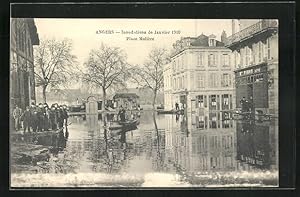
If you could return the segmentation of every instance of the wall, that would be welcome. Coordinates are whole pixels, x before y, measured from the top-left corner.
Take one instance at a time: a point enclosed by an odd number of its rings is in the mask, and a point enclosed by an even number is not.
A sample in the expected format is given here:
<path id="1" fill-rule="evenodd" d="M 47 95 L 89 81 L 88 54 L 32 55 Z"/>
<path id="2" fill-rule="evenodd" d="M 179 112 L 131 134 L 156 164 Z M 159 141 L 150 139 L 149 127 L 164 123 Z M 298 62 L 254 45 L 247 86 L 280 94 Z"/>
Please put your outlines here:
<path id="1" fill-rule="evenodd" d="M 11 106 L 18 104 L 22 109 L 29 105 L 30 102 L 35 100 L 35 87 L 34 76 L 33 47 L 33 43 L 31 39 L 31 30 L 29 24 L 33 22 L 34 25 L 33 19 L 11 19 L 11 28 L 10 63 L 10 88 Z"/>

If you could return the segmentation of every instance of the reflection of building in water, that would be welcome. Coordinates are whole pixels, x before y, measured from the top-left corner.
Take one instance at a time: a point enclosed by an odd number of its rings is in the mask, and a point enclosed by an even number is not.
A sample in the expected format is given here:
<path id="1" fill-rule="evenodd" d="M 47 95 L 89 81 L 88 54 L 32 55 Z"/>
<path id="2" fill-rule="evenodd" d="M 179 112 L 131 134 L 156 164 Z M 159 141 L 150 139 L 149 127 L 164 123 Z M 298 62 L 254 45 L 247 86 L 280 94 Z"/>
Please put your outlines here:
<path id="1" fill-rule="evenodd" d="M 77 158 L 81 158 L 85 153 L 85 151 L 84 144 L 82 140 L 69 140 L 67 141 L 66 150 L 67 148 L 69 152 Z"/>
<path id="2" fill-rule="evenodd" d="M 225 123 L 220 120 L 220 117 L 212 120 L 207 119 L 206 127 L 199 128 L 197 124 L 192 124 L 191 119 L 199 119 L 199 117 L 192 117 L 190 113 L 186 120 L 182 119 L 177 123 L 174 116 L 169 118 L 165 136 L 166 144 L 166 151 L 168 156 L 167 160 L 181 169 L 184 169 L 191 172 L 205 170 L 209 171 L 212 170 L 232 170 L 236 169 L 236 144 L 235 127 L 231 120 Z M 182 134 L 182 126 L 180 121 L 185 120 L 186 125 L 189 135 Z"/>
<path id="3" fill-rule="evenodd" d="M 237 134 L 237 159 L 250 165 L 256 167 L 270 169 L 269 167 L 276 168 L 277 158 L 278 157 L 277 152 L 276 143 L 277 145 L 276 138 L 276 134 L 275 136 L 276 130 L 272 127 L 270 127 L 269 123 L 262 123 L 260 124 L 252 122 L 236 122 Z"/>
<path id="4" fill-rule="evenodd" d="M 224 31 L 222 34 L 221 42 L 217 40 L 215 35 L 206 36 L 202 34 L 197 37 L 186 37 L 179 40 L 173 45 L 175 51 L 171 58 L 171 65 L 166 65 L 164 69 L 164 77 L 166 86 L 165 95 L 168 101 L 166 106 L 174 108 L 175 103 L 181 103 L 183 106 L 188 108 L 188 112 L 195 111 L 199 109 L 212 110 L 227 110 L 235 108 L 233 100 L 234 100 L 234 89 L 232 81 L 233 77 L 233 67 L 231 61 L 231 50 L 225 47 L 223 42 L 226 40 L 226 34 Z"/>
<path id="5" fill-rule="evenodd" d="M 228 119 L 227 115 L 229 115 L 225 112 L 215 111 L 211 111 L 208 113 L 204 113 L 203 111 L 199 113 L 192 113 L 191 115 L 190 122 L 191 128 L 203 129 L 210 130 L 208 129 L 227 128 L 232 128 L 233 126 L 233 120 L 229 119 Z"/>

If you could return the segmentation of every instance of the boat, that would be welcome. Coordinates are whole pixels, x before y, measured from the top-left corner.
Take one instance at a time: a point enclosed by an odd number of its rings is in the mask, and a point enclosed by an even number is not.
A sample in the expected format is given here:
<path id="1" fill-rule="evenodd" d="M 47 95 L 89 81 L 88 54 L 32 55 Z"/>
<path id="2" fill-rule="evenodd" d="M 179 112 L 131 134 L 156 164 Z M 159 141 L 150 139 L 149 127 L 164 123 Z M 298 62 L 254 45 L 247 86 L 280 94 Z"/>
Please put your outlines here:
<path id="1" fill-rule="evenodd" d="M 122 121 L 111 122 L 111 124 L 108 128 L 110 129 L 108 130 L 121 130 L 123 129 L 128 130 L 132 130 L 136 129 L 138 124 L 139 124 L 139 120 L 135 119 L 135 120 Z"/>
<path id="2" fill-rule="evenodd" d="M 184 114 L 184 110 L 157 110 L 157 113 L 160 114 Z"/>

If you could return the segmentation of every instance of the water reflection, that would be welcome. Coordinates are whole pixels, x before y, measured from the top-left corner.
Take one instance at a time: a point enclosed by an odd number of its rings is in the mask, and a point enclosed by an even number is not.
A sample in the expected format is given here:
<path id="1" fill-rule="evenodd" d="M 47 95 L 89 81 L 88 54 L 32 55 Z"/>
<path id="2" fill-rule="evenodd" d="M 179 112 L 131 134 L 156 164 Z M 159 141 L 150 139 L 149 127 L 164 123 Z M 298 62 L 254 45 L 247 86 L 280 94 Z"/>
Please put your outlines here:
<path id="1" fill-rule="evenodd" d="M 105 117 L 98 118 L 98 116 L 87 115 L 85 119 L 78 117 L 70 117 L 71 124 L 65 134 L 66 136 L 68 131 L 68 139 L 63 154 L 66 159 L 78 162 L 74 167 L 75 173 L 95 173 L 136 175 L 145 176 L 156 172 L 172 174 L 180 177 L 179 181 L 183 180 L 195 185 L 195 174 L 234 173 L 242 171 L 255 172 L 262 170 L 277 170 L 278 162 L 278 152 L 277 148 L 278 130 L 276 121 L 259 123 L 252 121 L 235 121 L 227 114 L 215 111 L 208 112 L 203 112 L 181 115 L 157 115 L 156 113 L 144 111 L 141 115 L 140 120 L 140 124 L 135 129 L 111 130 L 106 126 L 110 124 Z M 209 184 L 221 183 L 212 178 L 207 178 L 210 180 Z M 254 182 L 260 183 L 262 180 L 254 180 Z"/>
<path id="2" fill-rule="evenodd" d="M 270 130 L 270 126 L 262 123 L 258 124 L 252 121 L 245 122 L 237 122 L 237 159 L 250 165 L 260 168 L 269 169 L 274 164 L 275 158 L 274 152 L 272 147 L 271 140 L 272 136 L 271 135 L 272 131 Z"/>
<path id="3" fill-rule="evenodd" d="M 151 167 L 144 170 L 153 171 L 163 171 L 174 172 L 178 171 L 195 172 L 203 170 L 210 171 L 230 171 L 257 168 L 271 169 L 275 167 L 276 155 L 275 146 L 271 142 L 275 129 L 271 130 L 270 123 L 259 123 L 243 121 L 235 121 L 231 119 L 223 119 L 223 112 L 211 112 L 207 114 L 167 115 L 157 115 L 151 112 L 148 113 L 144 112 L 141 117 L 141 123 L 138 129 L 133 131 L 123 131 L 116 135 L 105 129 L 101 128 L 102 121 L 91 117 L 86 117 L 86 131 L 77 129 L 73 124 L 73 132 L 70 137 L 66 150 L 72 150 L 81 146 L 87 156 L 86 158 L 92 165 L 91 171 L 104 171 L 110 173 L 124 171 L 128 170 L 132 164 L 131 160 L 139 160 L 143 163 L 151 163 Z M 75 138 L 80 133 L 82 133 L 83 139 Z M 85 121 L 81 120 L 80 125 Z"/>

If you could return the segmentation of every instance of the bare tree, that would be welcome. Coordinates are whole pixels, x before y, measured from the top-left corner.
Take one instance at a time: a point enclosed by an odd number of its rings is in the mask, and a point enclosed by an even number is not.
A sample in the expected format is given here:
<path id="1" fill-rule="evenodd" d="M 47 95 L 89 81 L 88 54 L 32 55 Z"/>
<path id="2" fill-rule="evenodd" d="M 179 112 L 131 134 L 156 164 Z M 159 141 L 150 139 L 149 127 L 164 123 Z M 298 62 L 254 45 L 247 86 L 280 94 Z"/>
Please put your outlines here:
<path id="1" fill-rule="evenodd" d="M 153 93 L 153 97 L 152 104 L 154 110 L 155 106 L 157 94 L 163 87 L 163 66 L 167 63 L 169 62 L 168 54 L 166 49 L 162 48 L 155 48 L 153 49 L 152 49 L 148 56 L 147 60 L 145 62 L 142 66 L 136 66 L 131 76 L 134 81 L 140 86 L 151 89 Z"/>
<path id="2" fill-rule="evenodd" d="M 68 80 L 70 69 L 76 61 L 76 57 L 71 54 L 72 46 L 72 42 L 68 39 L 58 40 L 54 39 L 46 39 L 41 41 L 39 46 L 35 50 L 34 54 L 35 66 L 35 73 L 36 85 L 42 87 L 43 95 L 43 99 L 46 103 L 46 90 L 48 86 L 55 87 L 62 84 L 66 84 Z"/>
<path id="3" fill-rule="evenodd" d="M 107 90 L 110 88 L 115 88 L 126 87 L 125 81 L 127 68 L 128 64 L 126 62 L 127 56 L 124 51 L 119 48 L 115 47 L 111 47 L 106 45 L 102 43 L 99 49 L 95 50 L 91 50 L 89 54 L 88 60 L 84 63 L 85 71 L 81 71 L 81 76 L 84 82 L 86 82 L 102 89 L 103 97 L 103 109 L 105 109 L 106 98 L 107 94 Z"/>

